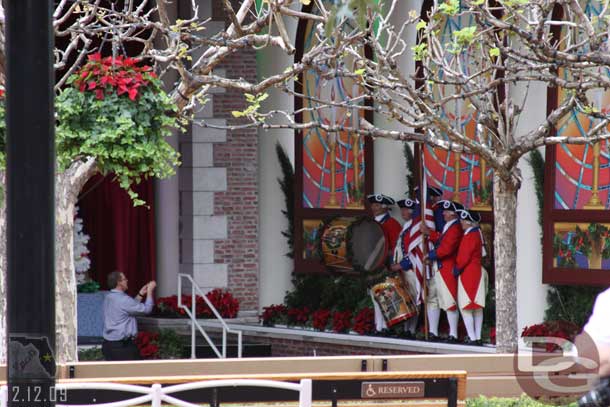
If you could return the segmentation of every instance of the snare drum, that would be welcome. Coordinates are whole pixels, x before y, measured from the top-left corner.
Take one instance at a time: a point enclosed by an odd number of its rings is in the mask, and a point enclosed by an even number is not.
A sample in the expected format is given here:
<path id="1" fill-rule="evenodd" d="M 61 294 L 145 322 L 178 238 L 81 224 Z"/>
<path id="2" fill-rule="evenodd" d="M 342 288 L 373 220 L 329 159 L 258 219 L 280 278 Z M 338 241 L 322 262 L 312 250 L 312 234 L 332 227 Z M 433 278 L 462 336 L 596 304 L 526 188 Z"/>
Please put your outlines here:
<path id="1" fill-rule="evenodd" d="M 372 287 L 371 291 L 375 300 L 379 305 L 389 328 L 390 327 L 417 315 L 417 308 L 412 297 L 405 288 L 402 281 L 399 277 L 387 277 L 384 282 L 377 284 Z"/>

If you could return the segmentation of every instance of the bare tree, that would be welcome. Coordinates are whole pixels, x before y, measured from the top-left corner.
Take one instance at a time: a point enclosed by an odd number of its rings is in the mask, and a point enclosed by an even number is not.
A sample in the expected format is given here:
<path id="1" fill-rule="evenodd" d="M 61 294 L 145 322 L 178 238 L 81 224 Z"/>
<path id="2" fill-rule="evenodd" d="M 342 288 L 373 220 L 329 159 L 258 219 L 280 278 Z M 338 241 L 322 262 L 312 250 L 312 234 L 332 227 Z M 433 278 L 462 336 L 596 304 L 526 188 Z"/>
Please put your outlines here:
<path id="1" fill-rule="evenodd" d="M 331 13 L 333 17 L 317 30 L 318 42 L 332 44 L 329 51 L 333 56 L 333 63 L 320 72 L 328 77 L 341 76 L 360 84 L 359 97 L 338 102 L 315 100 L 303 93 L 296 96 L 309 98 L 310 104 L 299 112 L 272 111 L 249 116 L 252 124 L 270 128 L 322 128 L 329 132 L 346 131 L 368 136 L 419 142 L 447 150 L 476 154 L 493 169 L 493 205 L 495 224 L 494 246 L 496 281 L 496 327 L 498 352 L 508 352 L 516 350 L 518 335 L 516 304 L 516 212 L 517 195 L 522 180 L 518 162 L 526 153 L 539 147 L 562 143 L 575 144 L 592 144 L 609 138 L 608 128 L 609 116 L 602 112 L 599 95 L 610 88 L 610 81 L 606 71 L 610 58 L 608 51 L 608 2 L 591 2 L 543 0 L 452 0 L 430 3 L 429 11 L 420 16 L 418 11 L 398 16 L 393 15 L 401 2 L 397 0 L 379 2 L 363 0 L 340 3 Z M 296 113 L 332 108 L 371 109 L 401 130 L 388 130 L 361 119 L 358 129 L 337 123 L 297 122 Z M 557 104 L 540 111 L 535 123 L 526 123 L 531 130 L 520 131 L 519 123 L 526 103 L 534 86 L 539 91 L 541 85 L 557 94 Z M 581 136 L 557 136 L 555 130 L 573 114 L 586 116 L 592 123 Z M 457 121 L 446 112 L 469 114 L 476 123 L 476 137 L 469 137 Z M 450 18 L 460 27 L 448 35 L 440 28 Z M 401 60 L 407 54 L 417 62 L 417 70 L 409 70 Z M 375 58 L 363 59 L 362 47 L 370 47 Z M 417 42 L 407 40 L 407 33 L 416 30 Z M 361 103 L 366 99 L 374 100 L 374 108 Z M 284 91 L 295 94 L 290 85 L 284 85 Z M 366 16 L 367 24 L 357 23 L 362 16 Z"/>

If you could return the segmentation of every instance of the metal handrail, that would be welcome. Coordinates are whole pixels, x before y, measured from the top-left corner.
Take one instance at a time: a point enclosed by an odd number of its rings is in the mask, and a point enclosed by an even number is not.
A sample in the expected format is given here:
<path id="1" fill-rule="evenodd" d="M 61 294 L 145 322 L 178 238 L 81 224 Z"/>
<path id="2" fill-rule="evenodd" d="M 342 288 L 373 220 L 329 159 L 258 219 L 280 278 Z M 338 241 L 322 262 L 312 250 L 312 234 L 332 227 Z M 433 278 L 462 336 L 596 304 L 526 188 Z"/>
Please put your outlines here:
<path id="1" fill-rule="evenodd" d="M 242 386 L 275 388 L 295 391 L 299 392 L 299 407 L 312 407 L 312 379 L 301 379 L 298 384 L 280 381 L 253 379 L 221 379 L 219 380 L 202 381 L 191 383 L 186 383 L 163 387 L 158 382 L 149 387 L 145 386 L 114 383 L 57 383 L 52 390 L 56 393 L 50 396 L 57 401 L 56 407 L 84 407 L 88 406 L 103 407 L 122 407 L 135 406 L 149 403 L 154 407 L 161 407 L 161 402 L 181 407 L 200 407 L 200 404 L 196 404 L 168 395 L 189 390 L 209 388 Z M 68 404 L 60 404 L 67 401 L 67 390 L 110 390 L 141 394 L 140 396 L 115 402 L 82 405 Z M 3 384 L 0 388 L 0 407 L 8 407 L 8 386 Z"/>
<path id="2" fill-rule="evenodd" d="M 237 334 L 238 338 L 238 358 L 242 358 L 242 331 L 238 330 L 234 330 L 229 327 L 211 302 L 189 274 L 178 273 L 178 306 L 185 310 L 191 321 L 191 358 L 195 359 L 195 326 L 219 358 L 226 358 L 227 338 L 227 333 Z M 196 291 L 198 292 L 222 326 L 222 351 L 221 353 L 196 319 Z M 184 277 L 191 282 L 191 310 L 182 302 L 182 280 Z"/>

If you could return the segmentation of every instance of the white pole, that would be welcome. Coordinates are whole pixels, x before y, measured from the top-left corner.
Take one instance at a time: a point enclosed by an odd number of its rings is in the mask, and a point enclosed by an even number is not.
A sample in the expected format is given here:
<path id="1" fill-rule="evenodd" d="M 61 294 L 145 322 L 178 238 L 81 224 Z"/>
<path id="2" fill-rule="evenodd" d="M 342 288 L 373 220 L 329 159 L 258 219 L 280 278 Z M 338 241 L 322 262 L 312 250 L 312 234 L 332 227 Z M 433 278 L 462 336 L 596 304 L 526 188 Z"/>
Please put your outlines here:
<path id="1" fill-rule="evenodd" d="M 0 407 L 7 407 L 8 399 L 8 389 L 7 385 L 3 385 L 0 389 Z"/>
<path id="2" fill-rule="evenodd" d="M 152 407 L 161 407 L 162 386 L 158 383 L 154 383 L 151 388 L 152 392 L 151 391 L 152 397 Z"/>
<path id="3" fill-rule="evenodd" d="M 311 407 L 312 403 L 312 379 L 303 379 L 300 381 L 301 387 L 299 394 L 299 407 Z"/>
<path id="4" fill-rule="evenodd" d="M 193 286 L 194 282 L 191 282 L 191 359 L 196 359 L 195 345 L 196 339 L 195 335 L 196 313 L 196 299 L 195 290 Z"/>

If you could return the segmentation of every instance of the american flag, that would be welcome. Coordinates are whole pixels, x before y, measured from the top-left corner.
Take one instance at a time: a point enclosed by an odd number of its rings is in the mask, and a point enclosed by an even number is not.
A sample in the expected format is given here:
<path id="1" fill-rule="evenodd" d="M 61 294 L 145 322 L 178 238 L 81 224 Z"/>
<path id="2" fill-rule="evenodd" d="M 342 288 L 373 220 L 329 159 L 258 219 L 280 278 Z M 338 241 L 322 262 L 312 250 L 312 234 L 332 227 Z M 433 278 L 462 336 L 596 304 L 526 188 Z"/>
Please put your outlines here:
<path id="1" fill-rule="evenodd" d="M 421 223 L 421 215 L 419 215 L 413 219 L 413 224 L 409 231 L 409 243 L 407 248 L 409 259 L 417 276 L 418 283 L 417 290 L 418 295 L 417 302 L 421 302 L 423 293 L 422 294 L 422 289 L 424 274 L 428 280 L 432 277 L 430 268 L 427 265 L 424 269 L 423 252 L 423 236 L 420 229 Z M 427 205 L 424 213 L 425 223 L 430 230 L 435 230 L 434 215 L 433 208 L 429 205 Z M 428 252 L 433 248 L 432 243 L 428 241 Z"/>

